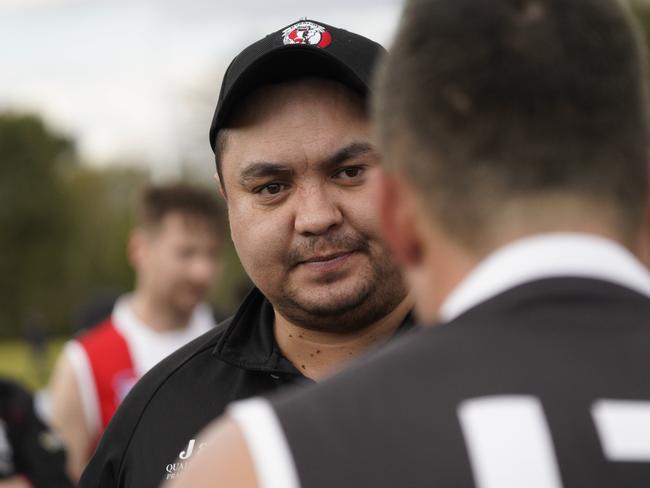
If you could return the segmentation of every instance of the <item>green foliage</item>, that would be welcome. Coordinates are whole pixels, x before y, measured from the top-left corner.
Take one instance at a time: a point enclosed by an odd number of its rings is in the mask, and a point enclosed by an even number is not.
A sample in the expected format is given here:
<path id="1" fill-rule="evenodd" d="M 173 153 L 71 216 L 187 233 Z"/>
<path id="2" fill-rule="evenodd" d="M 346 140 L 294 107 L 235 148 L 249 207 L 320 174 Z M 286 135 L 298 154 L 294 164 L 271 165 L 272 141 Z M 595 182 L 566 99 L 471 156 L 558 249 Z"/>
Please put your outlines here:
<path id="1" fill-rule="evenodd" d="M 147 176 L 141 172 L 130 169 L 117 169 L 95 170 L 88 168 L 79 168 L 69 174 L 65 181 L 68 192 L 68 200 L 72 210 L 68 217 L 70 241 L 63 253 L 67 277 L 65 288 L 65 294 L 75 299 L 66 306 L 68 314 L 79 306 L 98 289 L 108 289 L 127 290 L 132 286 L 133 275 L 126 258 L 126 244 L 131 225 L 133 202 L 138 191 L 148 180 Z"/>
<path id="2" fill-rule="evenodd" d="M 8 114 L 0 117 L 0 277 L 0 334 L 16 330 L 24 319 L 23 312 L 29 310 L 33 303 L 41 303 L 45 308 L 56 307 L 57 300 L 56 292 L 65 270 L 60 251 L 68 244 L 69 231 L 65 188 L 61 180 L 61 175 L 65 167 L 74 164 L 73 144 L 69 139 L 49 133 L 38 118 L 31 116 Z"/>
<path id="3" fill-rule="evenodd" d="M 36 115 L 0 114 L 0 291 L 0 337 L 17 336 L 30 318 L 36 316 L 44 317 L 49 333 L 72 332 L 71 318 L 79 304 L 97 288 L 129 289 L 133 277 L 125 259 L 125 244 L 131 211 L 131 195 L 148 180 L 146 174 L 133 170 L 115 169 L 99 171 L 78 164 L 72 140 L 47 129 Z"/>

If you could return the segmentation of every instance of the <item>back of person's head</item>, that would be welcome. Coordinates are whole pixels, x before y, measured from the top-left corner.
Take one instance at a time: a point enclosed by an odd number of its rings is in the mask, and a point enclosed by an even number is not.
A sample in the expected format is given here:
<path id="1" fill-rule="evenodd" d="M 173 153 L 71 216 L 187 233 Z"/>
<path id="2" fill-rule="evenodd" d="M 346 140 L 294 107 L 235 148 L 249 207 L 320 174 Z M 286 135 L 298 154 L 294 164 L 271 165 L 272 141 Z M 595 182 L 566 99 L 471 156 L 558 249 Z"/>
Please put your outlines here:
<path id="1" fill-rule="evenodd" d="M 549 229 L 572 213 L 572 204 L 607 221 L 624 241 L 639 227 L 644 209 L 646 188 L 647 130 L 644 56 L 628 10 L 617 0 L 411 0 L 407 5 L 392 51 L 379 76 L 374 106 L 377 123 L 377 138 L 389 168 L 396 166 L 421 193 L 431 218 L 450 236 L 473 251 L 501 218 L 544 220 Z M 517 208 L 526 209 L 518 216 Z"/>
<path id="2" fill-rule="evenodd" d="M 154 232 L 159 229 L 165 217 L 171 214 L 177 214 L 187 219 L 210 225 L 218 235 L 222 224 L 222 211 L 215 197 L 209 190 L 183 183 L 175 183 L 166 185 L 150 186 L 144 189 L 141 194 L 138 202 L 136 214 L 136 223 L 138 227 Z"/>

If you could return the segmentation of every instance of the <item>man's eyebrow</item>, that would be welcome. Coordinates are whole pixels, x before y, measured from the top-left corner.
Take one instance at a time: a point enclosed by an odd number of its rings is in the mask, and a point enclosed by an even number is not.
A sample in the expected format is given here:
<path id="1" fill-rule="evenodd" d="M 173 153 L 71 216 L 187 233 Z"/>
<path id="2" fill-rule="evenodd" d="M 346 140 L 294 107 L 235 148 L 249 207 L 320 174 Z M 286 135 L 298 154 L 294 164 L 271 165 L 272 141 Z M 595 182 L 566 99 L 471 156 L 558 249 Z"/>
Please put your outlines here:
<path id="1" fill-rule="evenodd" d="M 239 176 L 240 183 L 245 185 L 248 180 L 273 177 L 276 178 L 291 178 L 294 174 L 294 170 L 290 167 L 284 164 L 264 161 L 256 161 L 248 164 L 241 172 Z M 364 142 L 354 142 L 336 151 L 337 152 L 323 160 L 318 164 L 318 168 L 322 170 L 327 170 L 333 167 L 337 166 L 345 161 L 364 155 L 376 152 L 371 144 Z"/>
<path id="2" fill-rule="evenodd" d="M 363 155 L 376 153 L 372 145 L 366 142 L 354 142 L 340 149 L 333 155 L 323 160 L 318 166 L 322 169 L 328 169 L 337 166 L 346 161 Z"/>
<path id="3" fill-rule="evenodd" d="M 247 180 L 270 177 L 289 177 L 293 174 L 293 170 L 287 166 L 283 164 L 261 161 L 249 163 L 241 172 L 239 178 L 241 183 L 245 183 Z"/>

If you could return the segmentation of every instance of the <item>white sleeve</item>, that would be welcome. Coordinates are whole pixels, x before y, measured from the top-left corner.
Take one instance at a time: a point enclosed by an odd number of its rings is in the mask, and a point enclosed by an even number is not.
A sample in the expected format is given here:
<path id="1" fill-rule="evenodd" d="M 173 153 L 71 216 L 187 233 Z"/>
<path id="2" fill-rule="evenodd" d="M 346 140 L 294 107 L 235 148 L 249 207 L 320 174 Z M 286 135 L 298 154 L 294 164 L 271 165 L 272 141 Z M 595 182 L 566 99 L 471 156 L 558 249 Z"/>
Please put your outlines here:
<path id="1" fill-rule="evenodd" d="M 89 360 L 82 346 L 76 340 L 71 340 L 66 343 L 63 351 L 72 365 L 75 375 L 82 403 L 85 420 L 90 433 L 95 434 L 99 432 L 101 428 L 100 411 L 99 401 L 93 376 Z"/>
<path id="2" fill-rule="evenodd" d="M 253 398 L 235 403 L 229 407 L 228 413 L 236 422 L 242 431 L 254 463 L 259 488 L 301 488 L 296 468 L 287 441 L 275 412 L 267 400 L 260 398 Z"/>

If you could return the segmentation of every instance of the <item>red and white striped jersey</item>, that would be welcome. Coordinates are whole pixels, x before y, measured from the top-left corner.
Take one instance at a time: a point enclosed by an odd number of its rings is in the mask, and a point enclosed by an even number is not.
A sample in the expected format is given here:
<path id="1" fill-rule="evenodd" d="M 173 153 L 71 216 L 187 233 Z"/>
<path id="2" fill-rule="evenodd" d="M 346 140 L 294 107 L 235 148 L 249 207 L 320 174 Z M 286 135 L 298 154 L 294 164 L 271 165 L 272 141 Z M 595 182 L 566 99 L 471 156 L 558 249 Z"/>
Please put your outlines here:
<path id="1" fill-rule="evenodd" d="M 197 306 L 187 326 L 182 329 L 162 332 L 156 331 L 144 324 L 135 314 L 130 303 L 130 295 L 126 295 L 117 300 L 111 316 L 81 336 L 66 343 L 64 353 L 73 365 L 82 400 L 85 418 L 90 431 L 100 437 L 121 402 L 140 377 L 161 360 L 182 346 L 215 326 L 210 307 L 204 304 Z"/>

